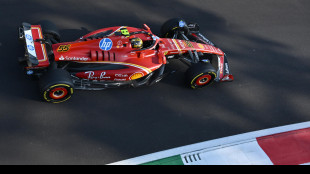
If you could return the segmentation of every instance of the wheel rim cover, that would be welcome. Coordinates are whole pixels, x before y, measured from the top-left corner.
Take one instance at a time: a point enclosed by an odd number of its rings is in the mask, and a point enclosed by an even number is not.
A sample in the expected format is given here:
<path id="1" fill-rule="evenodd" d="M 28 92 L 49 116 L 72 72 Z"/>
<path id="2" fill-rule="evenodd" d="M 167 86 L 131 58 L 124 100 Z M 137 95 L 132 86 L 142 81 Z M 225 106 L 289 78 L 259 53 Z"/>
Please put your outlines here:
<path id="1" fill-rule="evenodd" d="M 56 99 L 59 99 L 64 98 L 68 93 L 67 89 L 63 87 L 58 87 L 56 88 L 55 88 L 51 90 L 49 95 L 50 97 L 50 98 L 58 100 Z"/>
<path id="2" fill-rule="evenodd" d="M 200 86 L 208 84 L 211 80 L 212 76 L 211 78 L 211 75 L 206 74 L 208 75 L 203 75 L 197 79 L 195 83 L 196 83 L 196 85 Z"/>

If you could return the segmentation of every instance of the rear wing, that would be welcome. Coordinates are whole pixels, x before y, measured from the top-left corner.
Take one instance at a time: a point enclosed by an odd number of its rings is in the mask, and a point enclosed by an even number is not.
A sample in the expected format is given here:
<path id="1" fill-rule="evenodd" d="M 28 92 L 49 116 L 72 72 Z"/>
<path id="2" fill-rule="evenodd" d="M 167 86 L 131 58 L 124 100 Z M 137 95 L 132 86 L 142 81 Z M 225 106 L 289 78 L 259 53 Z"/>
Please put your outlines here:
<path id="1" fill-rule="evenodd" d="M 25 47 L 25 54 L 24 58 L 19 61 L 25 62 L 27 63 L 26 68 L 41 67 L 46 67 L 50 65 L 49 60 L 46 51 L 46 47 L 44 43 L 44 39 L 41 27 L 40 25 L 33 25 L 24 22 L 18 29 L 18 36 L 20 41 L 22 41 Z"/>

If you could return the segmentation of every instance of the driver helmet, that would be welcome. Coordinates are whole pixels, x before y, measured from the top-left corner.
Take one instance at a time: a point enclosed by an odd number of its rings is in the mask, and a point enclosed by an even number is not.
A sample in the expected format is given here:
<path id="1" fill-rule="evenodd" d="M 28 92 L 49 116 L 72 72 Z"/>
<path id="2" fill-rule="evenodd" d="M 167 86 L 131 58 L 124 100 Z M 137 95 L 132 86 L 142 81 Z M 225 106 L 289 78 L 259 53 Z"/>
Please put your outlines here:
<path id="1" fill-rule="evenodd" d="M 141 39 L 137 37 L 132 39 L 131 38 L 131 42 L 132 48 L 140 48 L 140 50 L 143 46 L 143 42 L 142 39 Z"/>

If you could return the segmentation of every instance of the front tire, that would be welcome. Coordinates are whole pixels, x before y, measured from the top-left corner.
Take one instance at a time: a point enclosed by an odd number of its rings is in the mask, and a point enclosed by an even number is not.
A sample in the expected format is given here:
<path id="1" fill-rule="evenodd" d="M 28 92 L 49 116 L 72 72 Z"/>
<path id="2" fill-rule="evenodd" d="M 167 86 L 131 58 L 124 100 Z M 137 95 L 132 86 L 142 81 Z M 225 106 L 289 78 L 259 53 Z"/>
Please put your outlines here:
<path id="1" fill-rule="evenodd" d="M 164 23 L 161 27 L 160 34 L 162 38 L 171 38 L 173 37 L 176 30 L 180 30 L 184 32 L 185 35 L 187 35 L 189 31 L 189 30 L 186 23 L 184 19 L 180 18 L 172 18 Z M 177 39 L 176 37 L 175 39 Z"/>
<path id="2" fill-rule="evenodd" d="M 66 71 L 62 69 L 54 69 L 49 71 L 40 79 L 39 83 L 41 94 L 42 97 L 44 101 L 52 103 L 58 103 L 63 102 L 69 99 L 73 94 L 74 90 L 74 86 L 71 78 L 69 73 Z"/>
<path id="3" fill-rule="evenodd" d="M 194 64 L 187 70 L 185 75 L 186 77 L 186 85 L 193 89 L 197 89 L 208 86 L 213 83 L 215 78 L 216 78 L 216 71 L 214 67 L 209 63 L 204 63 L 201 62 Z"/>

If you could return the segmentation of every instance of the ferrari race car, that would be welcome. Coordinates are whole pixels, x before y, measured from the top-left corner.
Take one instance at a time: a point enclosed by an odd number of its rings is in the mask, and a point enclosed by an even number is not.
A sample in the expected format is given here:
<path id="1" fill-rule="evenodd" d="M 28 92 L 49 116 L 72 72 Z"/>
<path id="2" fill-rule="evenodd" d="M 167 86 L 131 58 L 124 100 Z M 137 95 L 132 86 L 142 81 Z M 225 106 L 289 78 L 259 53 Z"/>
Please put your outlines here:
<path id="1" fill-rule="evenodd" d="M 233 81 L 233 77 L 229 70 L 227 58 L 224 52 L 215 45 L 199 32 L 199 25 L 196 23 L 187 23 L 181 18 L 173 18 L 164 23 L 161 28 L 159 37 L 154 34 L 145 23 L 142 28 L 137 28 L 125 26 L 119 26 L 100 29 L 89 33 L 72 42 L 61 42 L 61 37 L 55 24 L 48 21 L 42 21 L 34 25 L 24 22 L 18 29 L 18 38 L 24 44 L 25 50 L 25 56 L 19 59 L 19 63 L 22 65 L 26 75 L 38 80 L 40 90 L 43 100 L 53 103 L 58 103 L 68 100 L 72 95 L 75 89 L 90 90 L 97 90 L 109 88 L 123 87 L 135 87 L 152 85 L 158 82 L 169 73 L 166 67 L 170 59 L 178 59 L 190 66 L 185 73 L 185 81 L 188 86 L 193 89 L 204 87 L 214 82 Z"/>

